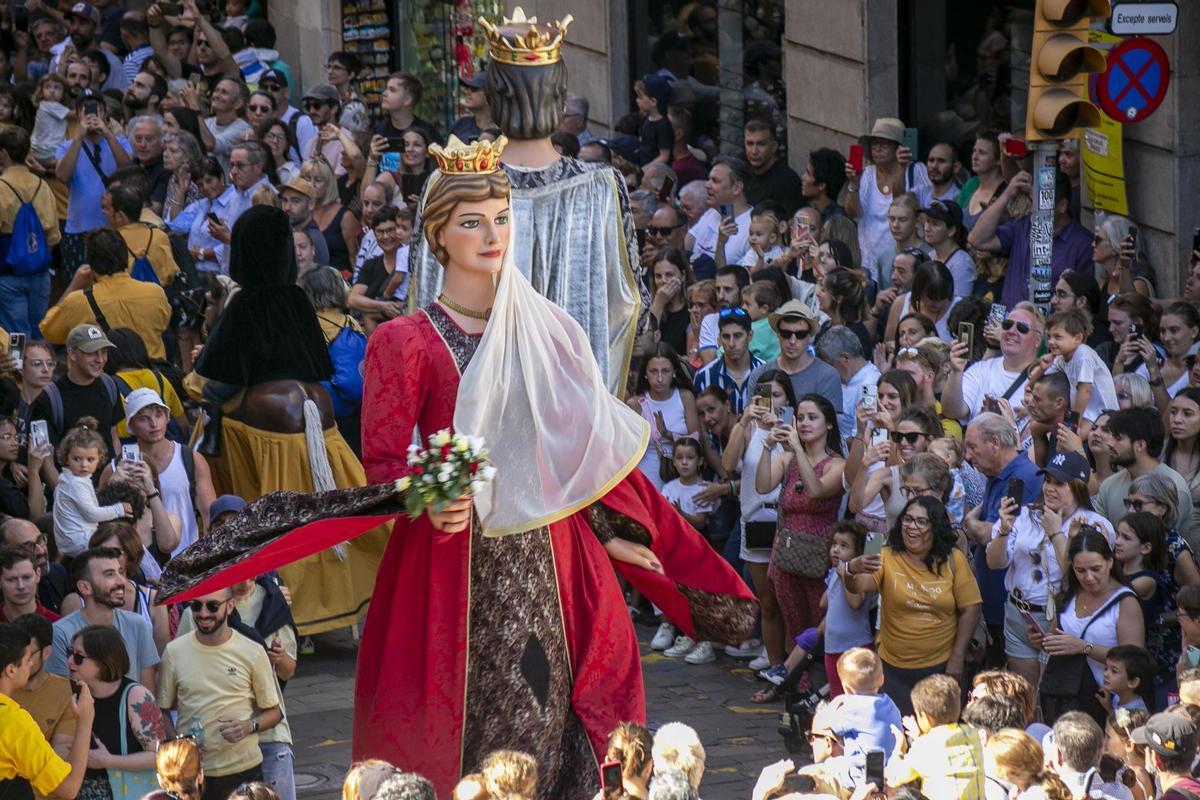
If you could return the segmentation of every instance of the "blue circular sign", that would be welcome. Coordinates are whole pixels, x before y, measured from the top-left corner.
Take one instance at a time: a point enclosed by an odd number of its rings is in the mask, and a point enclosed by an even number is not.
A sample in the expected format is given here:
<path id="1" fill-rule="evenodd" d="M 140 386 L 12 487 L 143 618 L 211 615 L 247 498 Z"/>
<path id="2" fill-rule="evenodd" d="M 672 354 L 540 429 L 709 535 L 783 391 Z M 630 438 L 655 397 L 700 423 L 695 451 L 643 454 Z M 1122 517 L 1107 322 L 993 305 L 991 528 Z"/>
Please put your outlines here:
<path id="1" fill-rule="evenodd" d="M 1107 58 L 1107 71 L 1096 78 L 1095 91 L 1097 103 L 1110 118 L 1125 124 L 1140 122 L 1152 114 L 1165 99 L 1170 77 L 1170 66 L 1166 52 L 1153 40 L 1143 37 L 1134 37 L 1123 41 L 1111 50 Z"/>

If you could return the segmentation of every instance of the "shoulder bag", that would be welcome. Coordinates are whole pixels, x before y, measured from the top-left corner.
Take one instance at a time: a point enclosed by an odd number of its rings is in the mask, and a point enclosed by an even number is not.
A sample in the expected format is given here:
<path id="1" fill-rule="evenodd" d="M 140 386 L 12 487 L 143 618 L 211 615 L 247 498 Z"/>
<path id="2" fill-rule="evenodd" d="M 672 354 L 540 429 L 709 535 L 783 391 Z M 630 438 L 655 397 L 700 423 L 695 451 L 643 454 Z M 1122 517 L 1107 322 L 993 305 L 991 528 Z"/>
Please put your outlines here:
<path id="1" fill-rule="evenodd" d="M 155 769 L 141 771 L 107 768 L 106 772 L 114 800 L 138 800 L 148 793 L 156 791 L 159 787 Z M 128 717 L 127 712 L 128 692 L 137 684 L 131 683 L 123 690 L 119 706 L 120 751 L 117 755 L 128 755 Z"/>

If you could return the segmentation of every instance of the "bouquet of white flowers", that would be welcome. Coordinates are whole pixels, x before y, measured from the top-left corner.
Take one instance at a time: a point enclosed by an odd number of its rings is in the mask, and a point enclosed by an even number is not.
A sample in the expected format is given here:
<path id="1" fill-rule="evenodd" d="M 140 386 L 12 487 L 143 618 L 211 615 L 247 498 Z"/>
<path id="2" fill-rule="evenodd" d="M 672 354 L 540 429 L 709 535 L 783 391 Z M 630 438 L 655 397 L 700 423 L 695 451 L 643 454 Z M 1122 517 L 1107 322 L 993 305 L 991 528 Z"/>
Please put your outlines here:
<path id="1" fill-rule="evenodd" d="M 407 513 L 414 520 L 427 511 L 440 512 L 465 494 L 477 494 L 494 477 L 496 470 L 488 461 L 483 438 L 456 434 L 444 428 L 428 438 L 429 447 L 422 450 L 418 444 L 409 445 L 407 461 L 413 472 L 398 482 L 398 489 L 408 492 L 405 502 Z"/>

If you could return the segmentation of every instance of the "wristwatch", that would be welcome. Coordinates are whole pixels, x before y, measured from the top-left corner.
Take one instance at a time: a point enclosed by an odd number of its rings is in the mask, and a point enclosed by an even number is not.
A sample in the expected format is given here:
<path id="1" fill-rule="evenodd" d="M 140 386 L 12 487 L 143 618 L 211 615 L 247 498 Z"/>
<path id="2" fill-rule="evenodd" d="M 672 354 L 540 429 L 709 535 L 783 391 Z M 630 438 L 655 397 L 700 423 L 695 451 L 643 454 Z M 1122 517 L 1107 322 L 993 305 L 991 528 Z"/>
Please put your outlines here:
<path id="1" fill-rule="evenodd" d="M 256 734 L 259 730 L 259 723 L 257 718 L 253 718 L 250 720 L 251 726 L 251 732 Z"/>
<path id="2" fill-rule="evenodd" d="M 1160 387 L 1164 385 L 1164 379 L 1159 375 L 1149 380 L 1148 382 L 1151 387 Z"/>
<path id="3" fill-rule="evenodd" d="M 1094 645 L 1091 643 L 1086 643 L 1084 650 L 1084 655 L 1089 656 L 1091 655 L 1094 649 Z"/>

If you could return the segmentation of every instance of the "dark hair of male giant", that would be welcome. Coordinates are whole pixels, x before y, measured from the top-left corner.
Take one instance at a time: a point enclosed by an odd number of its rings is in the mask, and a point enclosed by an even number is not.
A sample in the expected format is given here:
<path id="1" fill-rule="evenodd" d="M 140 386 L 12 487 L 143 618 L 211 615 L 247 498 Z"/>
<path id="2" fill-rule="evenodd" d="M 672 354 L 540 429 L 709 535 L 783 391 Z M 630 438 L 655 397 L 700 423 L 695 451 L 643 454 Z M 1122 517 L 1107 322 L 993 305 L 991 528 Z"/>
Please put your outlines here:
<path id="1" fill-rule="evenodd" d="M 562 60 L 545 66 L 521 66 L 507 64 L 491 59 L 485 69 L 485 95 L 495 122 L 512 139 L 542 139 L 550 136 L 556 131 L 563 112 L 567 83 L 566 66 Z"/>
<path id="2" fill-rule="evenodd" d="M 902 520 L 914 506 L 919 506 L 925 510 L 930 521 L 929 531 L 932 535 L 932 545 L 922 561 L 928 569 L 936 575 L 940 575 L 942 566 L 949 562 L 957 543 L 957 537 L 951 524 L 944 504 L 936 498 L 925 496 L 918 496 L 908 501 L 888 532 L 887 545 L 898 554 L 903 553 L 907 550 L 902 532 Z"/>
<path id="3" fill-rule="evenodd" d="M 1111 577 L 1121 584 L 1128 586 L 1128 582 L 1119 563 L 1115 560 L 1113 551 L 1106 536 L 1094 527 L 1086 526 L 1070 541 L 1067 563 L 1063 567 L 1065 577 L 1063 588 L 1059 596 L 1059 609 L 1065 608 L 1068 601 L 1080 591 L 1080 586 L 1073 567 L 1074 559 L 1082 553 L 1095 553 L 1111 563 Z"/>
<path id="4" fill-rule="evenodd" d="M 444 266 L 448 257 L 446 250 L 438 241 L 441 231 L 449 224 L 451 215 L 457 205 L 463 202 L 480 202 L 497 198 L 509 198 L 511 193 L 510 183 L 503 169 L 488 173 L 448 174 L 440 173 L 428 183 L 422 213 L 422 230 L 431 252 L 438 261 Z"/>

